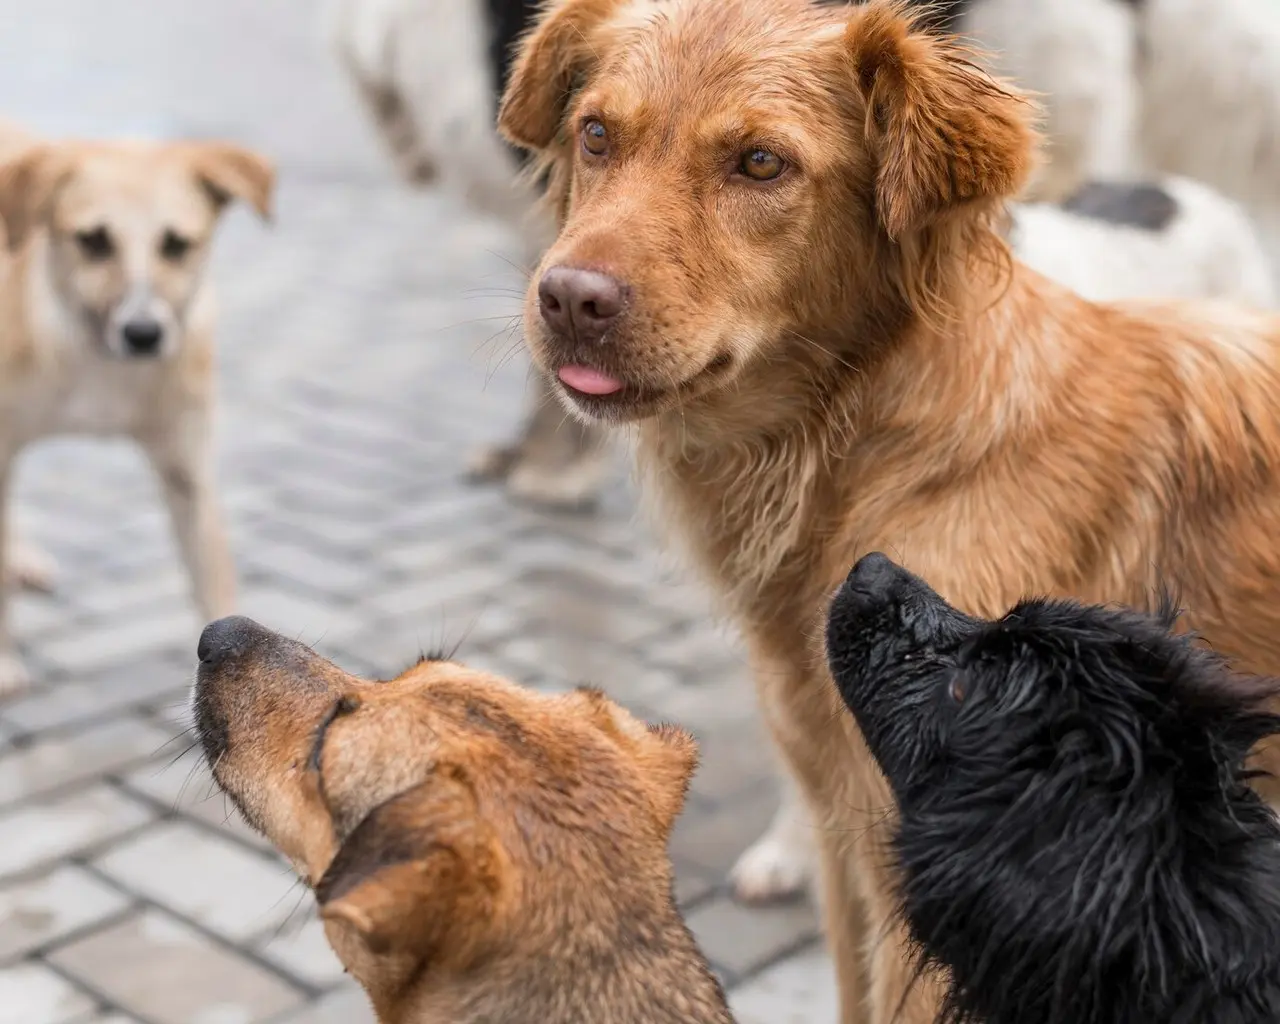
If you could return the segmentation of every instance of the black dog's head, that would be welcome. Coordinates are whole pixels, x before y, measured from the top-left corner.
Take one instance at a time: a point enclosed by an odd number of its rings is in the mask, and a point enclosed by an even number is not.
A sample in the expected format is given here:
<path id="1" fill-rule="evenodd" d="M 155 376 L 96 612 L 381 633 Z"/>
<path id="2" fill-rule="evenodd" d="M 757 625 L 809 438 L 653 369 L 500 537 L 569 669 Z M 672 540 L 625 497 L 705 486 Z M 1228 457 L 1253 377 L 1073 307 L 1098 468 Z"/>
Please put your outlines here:
<path id="1" fill-rule="evenodd" d="M 1176 615 L 1168 605 L 1155 615 L 1048 600 L 1026 600 L 996 622 L 976 619 L 951 608 L 928 584 L 875 553 L 859 561 L 833 601 L 828 626 L 828 656 L 835 681 L 894 791 L 900 809 L 895 851 L 901 865 L 902 909 L 924 964 L 950 973 L 947 1018 L 1004 1024 L 1280 1020 L 1280 825 L 1249 785 L 1244 761 L 1253 745 L 1280 727 L 1262 705 L 1278 691 L 1275 683 L 1231 674 L 1220 659 L 1188 636 L 1171 633 Z"/>

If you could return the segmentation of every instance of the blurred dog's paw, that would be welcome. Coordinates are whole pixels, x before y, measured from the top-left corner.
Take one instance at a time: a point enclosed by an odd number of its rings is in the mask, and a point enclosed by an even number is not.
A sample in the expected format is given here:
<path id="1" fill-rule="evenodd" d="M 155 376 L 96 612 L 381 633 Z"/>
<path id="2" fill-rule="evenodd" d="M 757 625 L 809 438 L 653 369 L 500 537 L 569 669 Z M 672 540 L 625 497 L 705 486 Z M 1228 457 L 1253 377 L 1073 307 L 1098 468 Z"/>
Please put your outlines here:
<path id="1" fill-rule="evenodd" d="M 26 690 L 30 684 L 30 675 L 20 656 L 14 651 L 0 653 L 0 699 L 15 696 Z"/>
<path id="2" fill-rule="evenodd" d="M 9 550 L 6 570 L 7 582 L 10 586 L 50 593 L 55 587 L 58 566 L 54 558 L 41 548 L 25 544 L 16 544 Z"/>
<path id="3" fill-rule="evenodd" d="M 608 467 L 604 460 L 594 457 L 585 457 L 564 465 L 544 466 L 528 460 L 519 462 L 511 471 L 507 479 L 507 491 L 516 499 L 548 509 L 573 511 L 591 508 L 598 501 Z"/>

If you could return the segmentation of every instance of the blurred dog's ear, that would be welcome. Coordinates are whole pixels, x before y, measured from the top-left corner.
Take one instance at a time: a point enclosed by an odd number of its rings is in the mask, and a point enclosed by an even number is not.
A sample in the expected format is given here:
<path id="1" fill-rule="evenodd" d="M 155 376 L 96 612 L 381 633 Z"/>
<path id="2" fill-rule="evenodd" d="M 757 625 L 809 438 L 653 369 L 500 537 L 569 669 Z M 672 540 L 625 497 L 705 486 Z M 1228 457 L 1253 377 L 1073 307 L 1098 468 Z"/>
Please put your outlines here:
<path id="1" fill-rule="evenodd" d="M 854 82 L 866 104 L 865 132 L 876 167 L 875 192 L 879 217 L 889 237 L 896 239 L 926 226 L 948 212 L 969 203 L 1014 196 L 1032 171 L 1035 150 L 1034 105 L 1003 87 L 974 64 L 955 43 L 916 26 L 900 0 L 873 0 L 852 13 L 843 34 Z"/>
<path id="2" fill-rule="evenodd" d="M 619 5 L 621 0 L 553 0 L 544 7 L 534 28 L 519 47 L 500 107 L 497 126 L 512 143 L 531 150 L 546 149 L 557 136 L 571 95 L 578 80 L 600 56 L 593 37 L 597 28 L 608 19 Z"/>
<path id="3" fill-rule="evenodd" d="M 613 735 L 635 760 L 636 778 L 642 784 L 654 812 L 654 818 L 661 840 L 666 841 L 683 807 L 688 787 L 698 763 L 698 747 L 692 735 L 679 727 L 671 725 L 646 725 L 598 689 L 583 687 L 572 698 L 582 703 L 605 731 Z"/>
<path id="4" fill-rule="evenodd" d="M 249 203 L 263 220 L 271 220 L 275 179 L 274 167 L 268 159 L 246 148 L 234 144 L 218 142 L 184 143 L 192 170 L 220 207 L 235 198 Z"/>
<path id="5" fill-rule="evenodd" d="M 455 778 L 439 776 L 380 805 L 360 823 L 342 845 L 315 890 L 320 913 L 332 941 L 341 951 L 353 939 L 375 956 L 392 954 L 462 963 L 476 952 L 486 936 L 486 925 L 493 921 L 505 883 L 504 862 L 497 840 L 479 818 L 471 792 Z"/>
<path id="6" fill-rule="evenodd" d="M 12 252 L 19 250 L 33 231 L 48 218 L 58 191 L 71 176 L 74 165 L 70 155 L 55 146 L 39 145 L 26 150 L 13 159 L 0 165 L 0 220 L 3 224 L 7 247 Z"/>

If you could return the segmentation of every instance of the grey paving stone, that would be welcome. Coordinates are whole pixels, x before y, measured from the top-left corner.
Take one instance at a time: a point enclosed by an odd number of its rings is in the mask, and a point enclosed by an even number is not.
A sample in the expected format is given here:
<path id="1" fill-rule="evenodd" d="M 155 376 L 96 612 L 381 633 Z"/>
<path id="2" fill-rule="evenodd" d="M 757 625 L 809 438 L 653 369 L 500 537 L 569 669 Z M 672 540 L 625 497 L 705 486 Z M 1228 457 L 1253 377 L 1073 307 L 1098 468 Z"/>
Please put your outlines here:
<path id="1" fill-rule="evenodd" d="M 151 654 L 108 669 L 98 669 L 80 680 L 66 682 L 39 689 L 0 705 L 6 720 L 21 731 L 33 733 L 91 721 L 99 721 L 121 710 L 153 703 L 166 695 L 180 695 L 190 684 L 194 667 L 194 637 L 190 643 L 191 655 L 185 654 L 185 647 Z"/>
<path id="2" fill-rule="evenodd" d="M 38 868 L 55 860 L 73 855 L 145 824 L 151 816 L 147 808 L 106 785 L 97 785 L 52 801 L 13 808 L 0 814 L 0 833 L 5 839 L 0 845 L 0 878 Z"/>
<path id="3" fill-rule="evenodd" d="M 762 834 L 776 810 L 777 798 L 771 793 L 763 793 L 750 798 L 724 804 L 707 813 L 686 813 L 678 820 L 669 845 L 675 863 L 679 866 L 686 864 L 712 874 L 723 876 L 747 847 Z"/>
<path id="4" fill-rule="evenodd" d="M 25 955 L 78 931 L 119 914 L 131 904 L 128 898 L 78 867 L 63 865 L 40 877 L 8 883 L 0 887 L 0 962 Z"/>
<path id="5" fill-rule="evenodd" d="M 739 1024 L 815 1024 L 838 1020 L 838 1006 L 833 967 L 829 957 L 820 944 L 815 943 L 802 953 L 772 966 L 730 993 L 730 1004 Z"/>
<path id="6" fill-rule="evenodd" d="M 196 610 L 169 601 L 166 607 L 157 609 L 156 613 L 142 617 L 126 616 L 70 633 L 64 637 L 41 644 L 40 656 L 68 675 L 99 671 L 102 667 L 134 661 L 160 650 L 194 643 L 198 621 Z"/>
<path id="7" fill-rule="evenodd" d="M 375 1018 L 367 996 L 362 990 L 353 984 L 349 984 L 342 989 L 303 1009 L 272 1022 L 272 1024 L 375 1024 Z"/>
<path id="8" fill-rule="evenodd" d="M 799 901 L 758 908 L 744 908 L 725 895 L 692 909 L 685 919 L 708 960 L 740 978 L 817 937 L 818 927 L 815 913 L 807 902 Z"/>
<path id="9" fill-rule="evenodd" d="M 308 894 L 284 925 L 264 933 L 254 941 L 252 947 L 265 959 L 294 977 L 322 989 L 330 988 L 344 978 L 345 970 L 325 937 L 323 925 L 316 914 L 313 899 Z"/>
<path id="10" fill-rule="evenodd" d="M 269 858 L 191 824 L 175 821 L 162 823 L 108 849 L 92 863 L 95 868 L 118 885 L 166 907 L 229 940 L 242 941 L 283 924 L 297 904 L 301 890 L 292 871 L 281 860 Z"/>
<path id="11" fill-rule="evenodd" d="M 194 1021 L 235 1021 L 239 1024 L 256 1024 L 280 1015 L 304 1002 L 302 993 L 254 963 L 225 949 L 173 918 L 151 909 L 133 916 L 109 928 L 58 949 L 48 958 L 57 968 L 110 998 L 112 1002 L 138 1017 L 161 1024 L 190 1024 Z"/>
<path id="12" fill-rule="evenodd" d="M 96 1002 L 45 966 L 38 963 L 24 963 L 0 969 L 0 1024 L 72 1024 L 79 1021 L 94 1010 Z"/>
<path id="13" fill-rule="evenodd" d="M 139 716 L 126 716 L 81 729 L 71 733 L 49 736 L 0 756 L 0 806 L 33 797 L 76 781 L 123 768 L 155 756 L 172 736 Z"/>

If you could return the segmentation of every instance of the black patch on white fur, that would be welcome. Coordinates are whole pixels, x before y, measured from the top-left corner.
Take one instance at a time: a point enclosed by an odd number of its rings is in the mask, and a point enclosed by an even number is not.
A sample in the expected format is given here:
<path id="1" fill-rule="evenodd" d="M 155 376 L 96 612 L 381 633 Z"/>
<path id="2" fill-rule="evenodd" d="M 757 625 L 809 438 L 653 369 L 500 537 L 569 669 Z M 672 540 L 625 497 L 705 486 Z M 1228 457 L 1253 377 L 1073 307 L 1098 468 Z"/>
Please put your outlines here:
<path id="1" fill-rule="evenodd" d="M 1089 182 L 1061 204 L 1064 210 L 1080 216 L 1122 226 L 1127 226 L 1155 232 L 1164 230 L 1177 216 L 1179 208 L 1176 199 L 1158 185 L 1146 183 Z"/>

